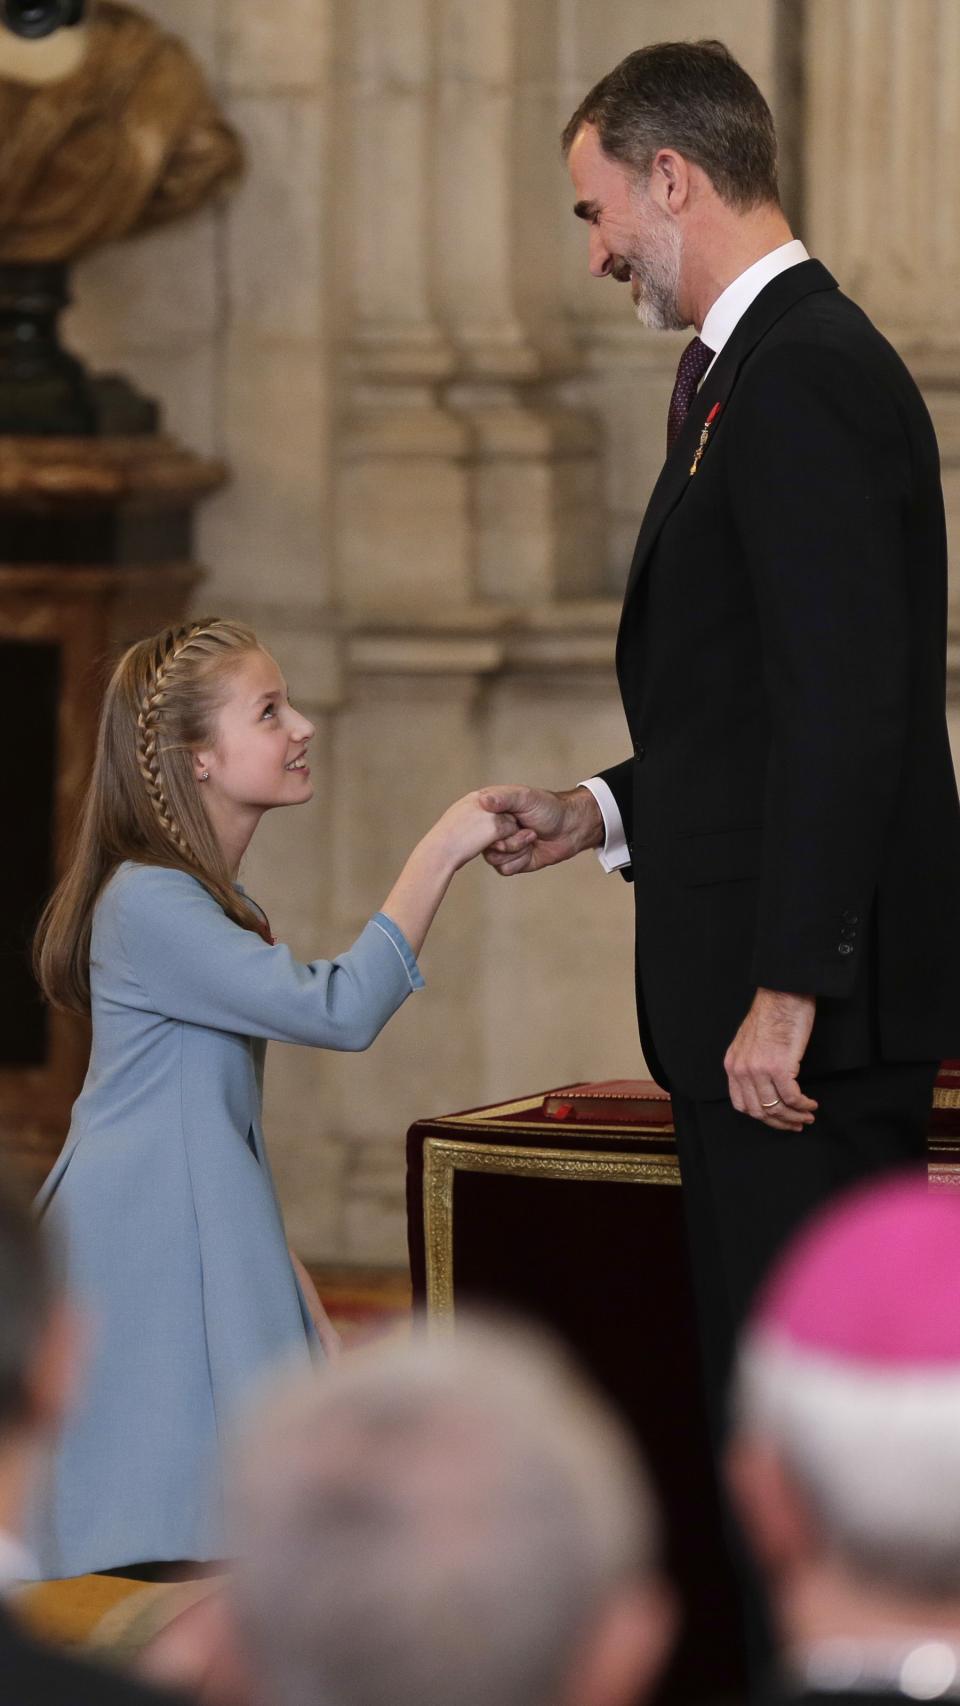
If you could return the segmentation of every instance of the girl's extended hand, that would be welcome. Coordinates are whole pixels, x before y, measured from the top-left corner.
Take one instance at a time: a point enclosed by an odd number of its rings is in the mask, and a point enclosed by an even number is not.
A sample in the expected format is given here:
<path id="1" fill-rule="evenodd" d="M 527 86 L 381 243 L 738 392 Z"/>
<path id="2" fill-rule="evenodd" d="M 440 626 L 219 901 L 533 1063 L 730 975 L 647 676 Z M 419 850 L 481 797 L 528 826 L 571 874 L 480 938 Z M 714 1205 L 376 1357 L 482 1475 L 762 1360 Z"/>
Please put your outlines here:
<path id="1" fill-rule="evenodd" d="M 495 842 L 508 838 L 519 846 L 521 837 L 536 841 L 536 831 L 521 826 L 513 814 L 492 812 L 481 805 L 479 792 L 475 791 L 452 804 L 414 849 L 381 909 L 401 930 L 414 954 L 418 954 L 439 906 L 455 873 Z"/>
<path id="2" fill-rule="evenodd" d="M 498 840 L 508 836 L 517 839 L 518 835 L 526 840 L 536 841 L 536 831 L 522 829 L 513 815 L 508 813 L 492 813 L 481 805 L 479 792 L 474 791 L 456 802 L 442 815 L 428 836 L 449 859 L 452 869 L 459 869 Z"/>

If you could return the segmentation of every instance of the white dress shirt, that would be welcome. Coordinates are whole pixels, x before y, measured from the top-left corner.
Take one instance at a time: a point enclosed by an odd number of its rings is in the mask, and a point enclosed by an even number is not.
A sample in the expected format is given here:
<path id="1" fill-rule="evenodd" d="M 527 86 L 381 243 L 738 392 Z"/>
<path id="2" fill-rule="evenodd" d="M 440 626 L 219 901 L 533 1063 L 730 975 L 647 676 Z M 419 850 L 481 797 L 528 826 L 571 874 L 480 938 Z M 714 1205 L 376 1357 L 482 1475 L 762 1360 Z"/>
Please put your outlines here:
<path id="1" fill-rule="evenodd" d="M 810 258 L 803 243 L 794 239 L 771 251 L 749 267 L 728 285 L 708 310 L 699 334 L 704 344 L 714 351 L 714 359 L 704 376 L 704 380 L 736 326 L 761 291 L 779 274 Z M 611 872 L 628 865 L 630 860 L 622 819 L 612 791 L 600 777 L 594 777 L 579 783 L 594 795 L 602 815 L 605 829 L 604 846 L 597 850 L 597 857 L 605 870 Z"/>

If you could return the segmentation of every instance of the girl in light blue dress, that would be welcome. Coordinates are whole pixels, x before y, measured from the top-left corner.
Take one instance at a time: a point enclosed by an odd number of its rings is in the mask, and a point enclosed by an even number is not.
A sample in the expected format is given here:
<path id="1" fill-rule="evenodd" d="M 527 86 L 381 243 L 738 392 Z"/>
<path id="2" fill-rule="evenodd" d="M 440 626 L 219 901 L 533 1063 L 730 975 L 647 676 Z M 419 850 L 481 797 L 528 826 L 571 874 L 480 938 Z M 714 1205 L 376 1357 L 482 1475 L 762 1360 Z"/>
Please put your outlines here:
<path id="1" fill-rule="evenodd" d="M 266 917 L 236 880 L 241 859 L 265 810 L 308 801 L 313 791 L 306 756 L 314 728 L 291 706 L 278 666 L 241 624 L 210 618 L 132 646 L 117 667 L 105 697 L 95 765 L 72 861 L 42 919 L 37 941 L 37 975 L 51 1003 L 93 1017 L 90 1064 L 63 1150 L 40 1195 L 39 1207 L 65 1259 L 67 1284 L 89 1324 L 86 1374 L 37 1507 L 34 1540 L 42 1576 L 55 1577 L 170 1561 L 211 1561 L 224 1553 L 217 1482 L 220 1443 L 250 1389 L 272 1368 L 329 1354 L 333 1337 L 309 1277 L 289 1253 L 261 1129 L 262 1064 L 268 1038 L 342 1050 L 364 1050 L 422 979 L 415 958 L 454 872 L 516 824 L 485 810 L 477 794 L 455 803 L 415 848 L 390 894 L 349 949 L 334 959 L 302 963 L 272 938 Z"/>

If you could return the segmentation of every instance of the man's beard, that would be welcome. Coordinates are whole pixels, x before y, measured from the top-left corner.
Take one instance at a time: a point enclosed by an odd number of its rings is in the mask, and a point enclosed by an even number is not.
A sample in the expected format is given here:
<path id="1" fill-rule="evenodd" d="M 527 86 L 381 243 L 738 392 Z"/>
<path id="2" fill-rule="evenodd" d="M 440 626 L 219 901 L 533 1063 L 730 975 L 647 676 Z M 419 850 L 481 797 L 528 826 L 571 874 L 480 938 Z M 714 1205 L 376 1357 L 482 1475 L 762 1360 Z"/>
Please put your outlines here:
<path id="1" fill-rule="evenodd" d="M 641 252 L 639 248 L 624 256 L 618 264 L 624 271 L 613 271 L 621 279 L 629 269 L 635 312 L 642 325 L 654 330 L 684 330 L 690 322 L 679 307 L 680 278 L 682 259 L 682 236 L 676 223 L 660 214 L 655 214 L 656 227 L 650 222 Z"/>

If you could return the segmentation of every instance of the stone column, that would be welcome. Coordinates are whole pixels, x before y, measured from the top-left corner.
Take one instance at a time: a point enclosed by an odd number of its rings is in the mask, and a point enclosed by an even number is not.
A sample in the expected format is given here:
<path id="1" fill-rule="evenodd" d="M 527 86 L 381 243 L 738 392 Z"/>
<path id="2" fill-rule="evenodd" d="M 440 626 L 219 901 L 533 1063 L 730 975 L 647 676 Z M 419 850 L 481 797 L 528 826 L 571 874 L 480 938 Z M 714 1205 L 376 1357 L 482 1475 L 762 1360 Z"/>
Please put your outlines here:
<path id="1" fill-rule="evenodd" d="M 460 369 L 449 400 L 471 427 L 474 445 L 475 588 L 478 597 L 517 604 L 591 594 L 602 577 L 596 420 L 589 412 L 562 401 L 557 381 L 576 372 L 580 364 L 561 310 L 559 209 L 563 180 L 558 150 L 557 90 L 558 10 L 553 0 L 440 0 L 438 45 L 437 186 L 437 263 L 443 312 L 456 340 Z"/>
<path id="2" fill-rule="evenodd" d="M 398 611 L 450 609 L 463 605 L 471 595 L 466 427 L 438 400 L 438 386 L 454 372 L 456 356 L 438 321 L 434 291 L 433 218 L 436 160 L 433 6 L 429 0 L 352 0 L 341 8 L 342 41 L 340 107 L 344 185 L 337 263 L 344 280 L 348 341 L 339 498 L 339 595 L 345 610 L 380 617 Z"/>
<path id="3" fill-rule="evenodd" d="M 957 266 L 960 259 L 960 158 L 957 151 L 957 116 L 960 109 L 960 9 L 950 0 L 911 0 L 909 5 L 876 4 L 874 0 L 809 0 L 807 15 L 807 227 L 820 255 L 837 273 L 843 285 L 883 327 L 899 347 L 960 350 L 956 305 Z"/>
<path id="4" fill-rule="evenodd" d="M 960 267 L 960 157 L 957 146 L 960 105 L 960 8 L 951 0 L 912 0 L 909 5 L 877 4 L 872 0 L 809 0 L 806 23 L 806 236 L 809 245 L 899 349 L 924 392 L 939 437 L 952 562 L 960 545 L 960 322 L 957 315 L 957 278 Z M 951 657 L 960 660 L 960 578 L 951 576 Z M 960 701 L 960 674 L 951 662 L 951 693 Z"/>

